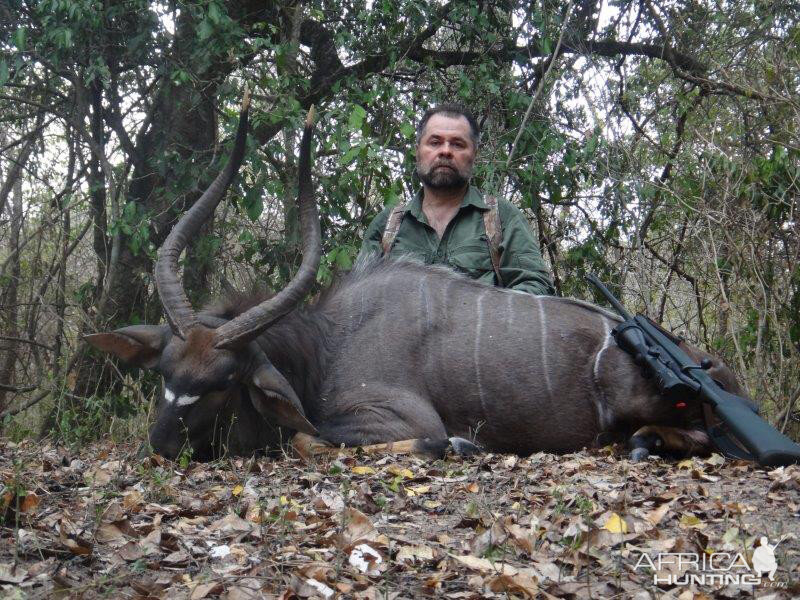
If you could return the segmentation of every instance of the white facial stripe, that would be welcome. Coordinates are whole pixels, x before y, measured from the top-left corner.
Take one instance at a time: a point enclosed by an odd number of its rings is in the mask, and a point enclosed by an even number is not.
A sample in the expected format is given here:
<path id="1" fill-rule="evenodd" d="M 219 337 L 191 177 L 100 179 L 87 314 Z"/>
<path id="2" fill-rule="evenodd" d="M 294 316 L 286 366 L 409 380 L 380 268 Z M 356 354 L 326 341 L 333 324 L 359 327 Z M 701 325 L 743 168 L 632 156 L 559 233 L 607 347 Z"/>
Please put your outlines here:
<path id="1" fill-rule="evenodd" d="M 177 402 L 177 406 L 186 406 L 192 404 L 198 400 L 200 396 L 198 395 L 194 396 L 182 395 L 176 398 L 176 394 L 171 390 L 169 388 L 165 388 L 164 395 L 165 400 L 169 403 Z"/>
<path id="2" fill-rule="evenodd" d="M 177 406 L 184 406 L 189 405 L 195 402 L 199 399 L 200 395 L 192 396 L 183 395 L 177 398 Z"/>

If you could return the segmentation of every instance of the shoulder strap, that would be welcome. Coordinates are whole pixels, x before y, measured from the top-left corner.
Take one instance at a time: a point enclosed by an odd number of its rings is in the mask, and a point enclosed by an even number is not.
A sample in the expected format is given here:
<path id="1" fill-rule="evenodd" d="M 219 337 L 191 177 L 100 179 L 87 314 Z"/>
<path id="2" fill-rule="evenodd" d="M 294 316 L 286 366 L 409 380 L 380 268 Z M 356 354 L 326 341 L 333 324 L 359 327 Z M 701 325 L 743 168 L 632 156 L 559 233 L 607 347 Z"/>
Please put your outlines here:
<path id="1" fill-rule="evenodd" d="M 500 246 L 502 239 L 502 225 L 499 214 L 497 199 L 493 196 L 488 196 L 484 199 L 490 210 L 483 213 L 484 222 L 492 265 L 497 279 L 497 286 L 504 287 L 500 272 Z"/>
<path id="2" fill-rule="evenodd" d="M 384 256 L 388 255 L 391 250 L 406 211 L 406 203 L 400 203 L 394 207 L 389 216 L 384 230 L 381 243 L 383 254 Z"/>

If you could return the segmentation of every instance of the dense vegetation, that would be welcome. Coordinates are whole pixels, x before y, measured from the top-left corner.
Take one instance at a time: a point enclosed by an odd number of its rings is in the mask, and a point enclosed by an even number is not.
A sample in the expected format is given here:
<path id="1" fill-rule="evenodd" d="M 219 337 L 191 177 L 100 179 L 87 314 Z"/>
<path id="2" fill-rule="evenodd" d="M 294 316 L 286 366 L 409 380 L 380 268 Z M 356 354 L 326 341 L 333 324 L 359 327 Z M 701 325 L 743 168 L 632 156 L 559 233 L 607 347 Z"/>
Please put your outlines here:
<path id="1" fill-rule="evenodd" d="M 223 164 L 245 84 L 254 91 L 254 127 L 243 172 L 203 235 L 193 241 L 184 262 L 186 288 L 198 303 L 228 288 L 281 287 L 299 262 L 294 197 L 298 129 L 307 108 L 315 103 L 320 115 L 316 141 L 315 182 L 323 216 L 324 260 L 318 277 L 321 285 L 352 262 L 365 226 L 383 204 L 408 198 L 412 192 L 414 120 L 426 107 L 441 101 L 460 101 L 474 108 L 485 130 L 476 178 L 480 186 L 513 200 L 526 212 L 551 265 L 558 293 L 594 299 L 582 276 L 591 270 L 610 282 L 628 304 L 728 359 L 776 426 L 797 436 L 800 411 L 800 232 L 797 219 L 800 166 L 800 11 L 794 2 L 665 0 L 451 2 L 328 0 L 273 2 L 261 0 L 6 0 L 0 8 L 0 425 L 14 437 L 53 431 L 72 441 L 124 430 L 144 412 L 158 381 L 134 376 L 87 349 L 81 334 L 162 318 L 151 274 L 156 250 L 176 221 Z"/>

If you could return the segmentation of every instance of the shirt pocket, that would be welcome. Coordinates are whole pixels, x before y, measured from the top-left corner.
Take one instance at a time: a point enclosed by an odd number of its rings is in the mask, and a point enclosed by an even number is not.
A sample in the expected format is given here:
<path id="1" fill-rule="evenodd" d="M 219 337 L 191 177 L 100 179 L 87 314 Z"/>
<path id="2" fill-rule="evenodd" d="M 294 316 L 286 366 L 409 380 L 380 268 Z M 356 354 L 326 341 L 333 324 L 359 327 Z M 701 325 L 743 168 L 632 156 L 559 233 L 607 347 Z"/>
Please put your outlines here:
<path id="1" fill-rule="evenodd" d="M 408 258 L 426 263 L 431 263 L 430 251 L 406 240 L 401 238 L 398 235 L 390 251 L 391 257 L 396 259 L 403 258 Z"/>
<path id="2" fill-rule="evenodd" d="M 484 238 L 479 241 L 473 241 L 462 244 L 450 250 L 448 263 L 458 271 L 466 274 L 474 279 L 489 279 L 486 274 L 493 273 L 493 267 L 490 256 L 488 243 Z"/>

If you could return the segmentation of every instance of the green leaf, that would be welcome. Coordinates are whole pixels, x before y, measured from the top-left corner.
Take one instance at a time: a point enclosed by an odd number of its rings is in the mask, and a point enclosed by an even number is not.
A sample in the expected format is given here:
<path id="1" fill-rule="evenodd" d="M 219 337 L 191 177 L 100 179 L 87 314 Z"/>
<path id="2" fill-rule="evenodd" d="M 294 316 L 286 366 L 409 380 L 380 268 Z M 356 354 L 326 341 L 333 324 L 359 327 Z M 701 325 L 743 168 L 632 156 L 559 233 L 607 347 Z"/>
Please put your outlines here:
<path id="1" fill-rule="evenodd" d="M 244 199 L 243 203 L 245 211 L 248 217 L 252 222 L 256 222 L 263 212 L 263 199 L 258 187 L 252 187 L 247 193 Z"/>
<path id="2" fill-rule="evenodd" d="M 412 124 L 405 122 L 400 127 L 400 132 L 405 138 L 410 139 L 415 136 L 415 129 Z"/>
<path id="3" fill-rule="evenodd" d="M 362 127 L 366 113 L 365 109 L 359 105 L 355 105 L 349 117 L 348 126 L 351 131 L 360 131 Z"/>
<path id="4" fill-rule="evenodd" d="M 334 262 L 341 269 L 350 269 L 352 266 L 352 260 L 350 256 L 348 251 L 348 247 L 345 246 L 338 249 L 338 251 L 336 254 Z"/>
<path id="5" fill-rule="evenodd" d="M 222 14 L 218 5 L 212 2 L 208 7 L 208 18 L 212 23 L 217 24 L 221 23 L 222 18 Z"/>
<path id="6" fill-rule="evenodd" d="M 5 60 L 1 60 L 0 63 L 0 86 L 2 86 L 8 81 L 9 77 L 9 73 L 8 66 Z"/>
<path id="7" fill-rule="evenodd" d="M 345 154 L 340 157 L 340 163 L 342 166 L 346 166 L 353 162 L 358 155 L 361 150 L 361 146 L 352 146 Z"/>
<path id="8" fill-rule="evenodd" d="M 201 40 L 205 40 L 212 36 L 214 32 L 214 28 L 211 24 L 210 19 L 205 19 L 201 21 L 197 28 L 198 38 Z"/>
<path id="9" fill-rule="evenodd" d="M 27 32 L 25 28 L 19 28 L 14 32 L 13 39 L 14 43 L 19 51 L 24 51 L 26 46 Z"/>

